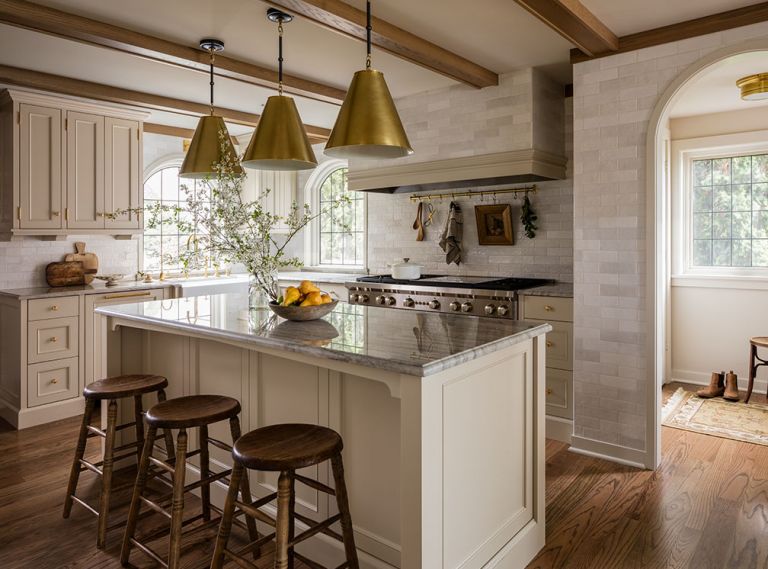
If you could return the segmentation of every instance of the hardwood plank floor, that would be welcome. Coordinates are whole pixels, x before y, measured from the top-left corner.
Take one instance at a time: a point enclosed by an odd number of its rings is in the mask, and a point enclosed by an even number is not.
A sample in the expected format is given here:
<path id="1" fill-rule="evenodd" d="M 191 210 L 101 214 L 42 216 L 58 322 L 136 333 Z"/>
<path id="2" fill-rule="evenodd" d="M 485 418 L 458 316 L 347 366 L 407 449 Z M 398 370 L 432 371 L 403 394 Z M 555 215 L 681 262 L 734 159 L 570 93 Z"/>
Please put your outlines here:
<path id="1" fill-rule="evenodd" d="M 563 443 L 547 440 L 547 545 L 528 569 L 768 569 L 768 448 L 675 429 L 663 428 L 664 457 L 660 469 L 651 473 L 568 452 Z M 66 482 L 79 420 L 70 419 L 18 432 L 0 422 L 0 569 L 118 569 L 121 530 L 110 532 L 104 552 L 95 548 L 95 517 L 76 505 L 69 521 L 61 517 Z M 187 566 L 206 562 L 212 551 L 212 532 L 199 534 L 185 558 Z M 116 482 L 126 487 L 114 495 L 114 522 L 125 517 L 133 470 L 121 471 Z M 94 502 L 97 497 L 96 476 L 84 472 L 79 494 Z M 135 567 L 148 568 L 156 565 L 139 553 L 131 555 Z M 664 388 L 667 395 L 680 385 L 672 384 Z M 755 401 L 765 402 L 765 394 L 754 394 Z M 190 514 L 197 508 L 197 500 L 190 500 Z M 260 564 L 265 568 L 272 566 L 269 557 Z"/>

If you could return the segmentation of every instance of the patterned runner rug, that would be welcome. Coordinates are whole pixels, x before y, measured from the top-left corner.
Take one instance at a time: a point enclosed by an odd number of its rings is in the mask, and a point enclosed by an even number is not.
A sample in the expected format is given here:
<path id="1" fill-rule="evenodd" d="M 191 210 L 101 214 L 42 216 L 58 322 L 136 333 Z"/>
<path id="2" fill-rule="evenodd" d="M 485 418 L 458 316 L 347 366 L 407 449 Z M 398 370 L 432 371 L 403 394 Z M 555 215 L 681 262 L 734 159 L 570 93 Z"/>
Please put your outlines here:
<path id="1" fill-rule="evenodd" d="M 669 427 L 768 446 L 768 405 L 755 403 L 729 402 L 721 398 L 705 399 L 699 398 L 695 393 L 679 388 L 665 404 L 662 410 L 662 424 Z"/>

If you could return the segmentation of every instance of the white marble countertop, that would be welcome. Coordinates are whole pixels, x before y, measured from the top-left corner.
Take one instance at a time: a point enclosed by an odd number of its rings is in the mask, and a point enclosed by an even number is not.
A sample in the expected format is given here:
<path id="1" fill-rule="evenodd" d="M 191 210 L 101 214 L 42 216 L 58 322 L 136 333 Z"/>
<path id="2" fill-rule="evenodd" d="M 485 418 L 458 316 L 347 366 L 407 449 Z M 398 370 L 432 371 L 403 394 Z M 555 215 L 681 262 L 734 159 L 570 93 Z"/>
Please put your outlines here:
<path id="1" fill-rule="evenodd" d="M 430 313 L 354 305 L 340 302 L 331 314 L 320 320 L 300 323 L 285 321 L 276 317 L 267 309 L 248 312 L 247 296 L 238 294 L 220 294 L 216 295 L 101 307 L 96 313 L 127 321 L 139 329 L 144 325 L 163 328 L 179 334 L 190 333 L 207 338 L 249 342 L 258 347 L 280 350 L 418 376 L 428 376 L 551 331 L 549 324 L 458 315 Z"/>
<path id="2" fill-rule="evenodd" d="M 150 283 L 145 283 L 141 281 L 126 280 L 121 282 L 115 286 L 107 287 L 103 282 L 95 281 L 90 285 L 58 287 L 50 287 L 46 286 L 22 288 L 18 289 L 0 290 L 0 296 L 11 297 L 20 300 L 90 294 L 98 294 L 146 289 L 152 289 L 170 287 L 173 283 L 157 281 Z"/>
<path id="3" fill-rule="evenodd" d="M 279 272 L 279 280 L 284 281 L 295 281 L 310 280 L 314 282 L 338 284 L 343 284 L 350 281 L 355 281 L 358 277 L 367 275 L 364 273 L 333 273 L 306 271 L 291 271 L 287 272 Z"/>

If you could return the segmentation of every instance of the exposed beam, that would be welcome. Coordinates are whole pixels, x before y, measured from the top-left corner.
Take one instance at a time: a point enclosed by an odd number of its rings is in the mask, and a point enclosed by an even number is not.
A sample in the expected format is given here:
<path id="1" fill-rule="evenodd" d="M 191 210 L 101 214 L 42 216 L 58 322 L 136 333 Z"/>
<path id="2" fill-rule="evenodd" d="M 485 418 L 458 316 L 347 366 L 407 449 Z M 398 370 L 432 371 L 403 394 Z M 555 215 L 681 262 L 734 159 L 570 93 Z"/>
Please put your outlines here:
<path id="1" fill-rule="evenodd" d="M 209 105 L 160 95 L 137 91 L 76 79 L 4 65 L 0 65 L 0 83 L 42 90 L 67 95 L 134 106 L 148 109 L 166 111 L 195 116 L 208 115 Z M 237 110 L 216 107 L 216 111 L 228 122 L 250 126 L 257 126 L 260 115 Z M 329 129 L 315 126 L 304 125 L 312 143 L 326 140 L 330 134 Z"/>
<path id="2" fill-rule="evenodd" d="M 456 80 L 478 88 L 498 85 L 498 74 L 383 20 L 373 17 L 372 44 L 396 56 Z M 336 32 L 364 41 L 366 37 L 366 13 L 340 0 L 266 0 L 267 3 L 291 13 L 300 15 Z M 364 55 L 361 51 L 361 64 L 364 60 Z"/>
<path id="3" fill-rule="evenodd" d="M 0 0 L 0 22 L 33 30 L 84 43 L 99 46 L 201 72 L 208 73 L 208 54 L 195 47 L 184 45 L 81 16 L 22 0 Z M 219 54 L 216 58 L 216 75 L 262 86 L 277 88 L 277 72 L 272 69 Z M 338 104 L 344 99 L 345 91 L 336 87 L 289 75 L 284 75 L 285 90 L 296 95 Z"/>
<path id="4" fill-rule="evenodd" d="M 584 52 L 591 55 L 616 51 L 620 45 L 617 36 L 578 0 L 514 0 L 520 5 L 565 38 L 577 46 Z"/>
<path id="5" fill-rule="evenodd" d="M 613 53 L 622 53 L 723 31 L 768 20 L 768 2 L 762 2 L 757 4 L 658 28 L 625 36 L 619 37 L 619 48 Z M 591 56 L 575 48 L 571 53 L 571 62 L 576 63 L 612 54 L 606 53 Z"/>
<path id="6" fill-rule="evenodd" d="M 181 127 L 145 122 L 143 125 L 143 129 L 144 133 L 148 133 L 157 134 L 182 138 L 191 139 L 194 133 L 194 130 Z"/>

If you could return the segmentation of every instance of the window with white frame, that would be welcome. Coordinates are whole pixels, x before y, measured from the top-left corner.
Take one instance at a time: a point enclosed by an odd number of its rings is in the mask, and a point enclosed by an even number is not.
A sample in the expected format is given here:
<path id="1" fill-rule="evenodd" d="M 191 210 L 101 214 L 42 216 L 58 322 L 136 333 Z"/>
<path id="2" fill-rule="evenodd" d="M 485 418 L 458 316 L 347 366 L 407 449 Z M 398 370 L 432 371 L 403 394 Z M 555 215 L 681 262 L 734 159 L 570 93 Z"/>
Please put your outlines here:
<path id="1" fill-rule="evenodd" d="M 320 166 L 307 185 L 307 190 L 310 194 L 313 210 L 321 213 L 309 229 L 310 233 L 308 257 L 310 265 L 325 267 L 364 268 L 366 263 L 366 243 L 365 234 L 366 212 L 366 199 L 363 192 L 353 192 L 348 190 L 346 164 L 340 161 L 334 161 Z M 349 199 L 346 203 L 338 204 L 338 199 L 345 194 Z"/>
<path id="2" fill-rule="evenodd" d="M 174 220 L 174 212 L 158 208 L 158 216 L 157 223 L 152 224 L 149 213 L 145 221 L 143 240 L 142 271 L 149 273 L 179 273 L 185 270 L 178 261 L 179 252 L 195 246 L 195 235 L 181 232 Z M 180 180 L 179 175 L 180 161 L 172 161 L 158 167 L 144 182 L 144 207 L 148 209 L 160 204 L 169 208 L 185 208 L 187 195 L 181 186 L 185 186 L 190 190 L 197 193 L 206 191 L 205 183 L 194 180 Z M 212 263 L 210 259 L 200 258 L 193 269 L 201 270 Z"/>

